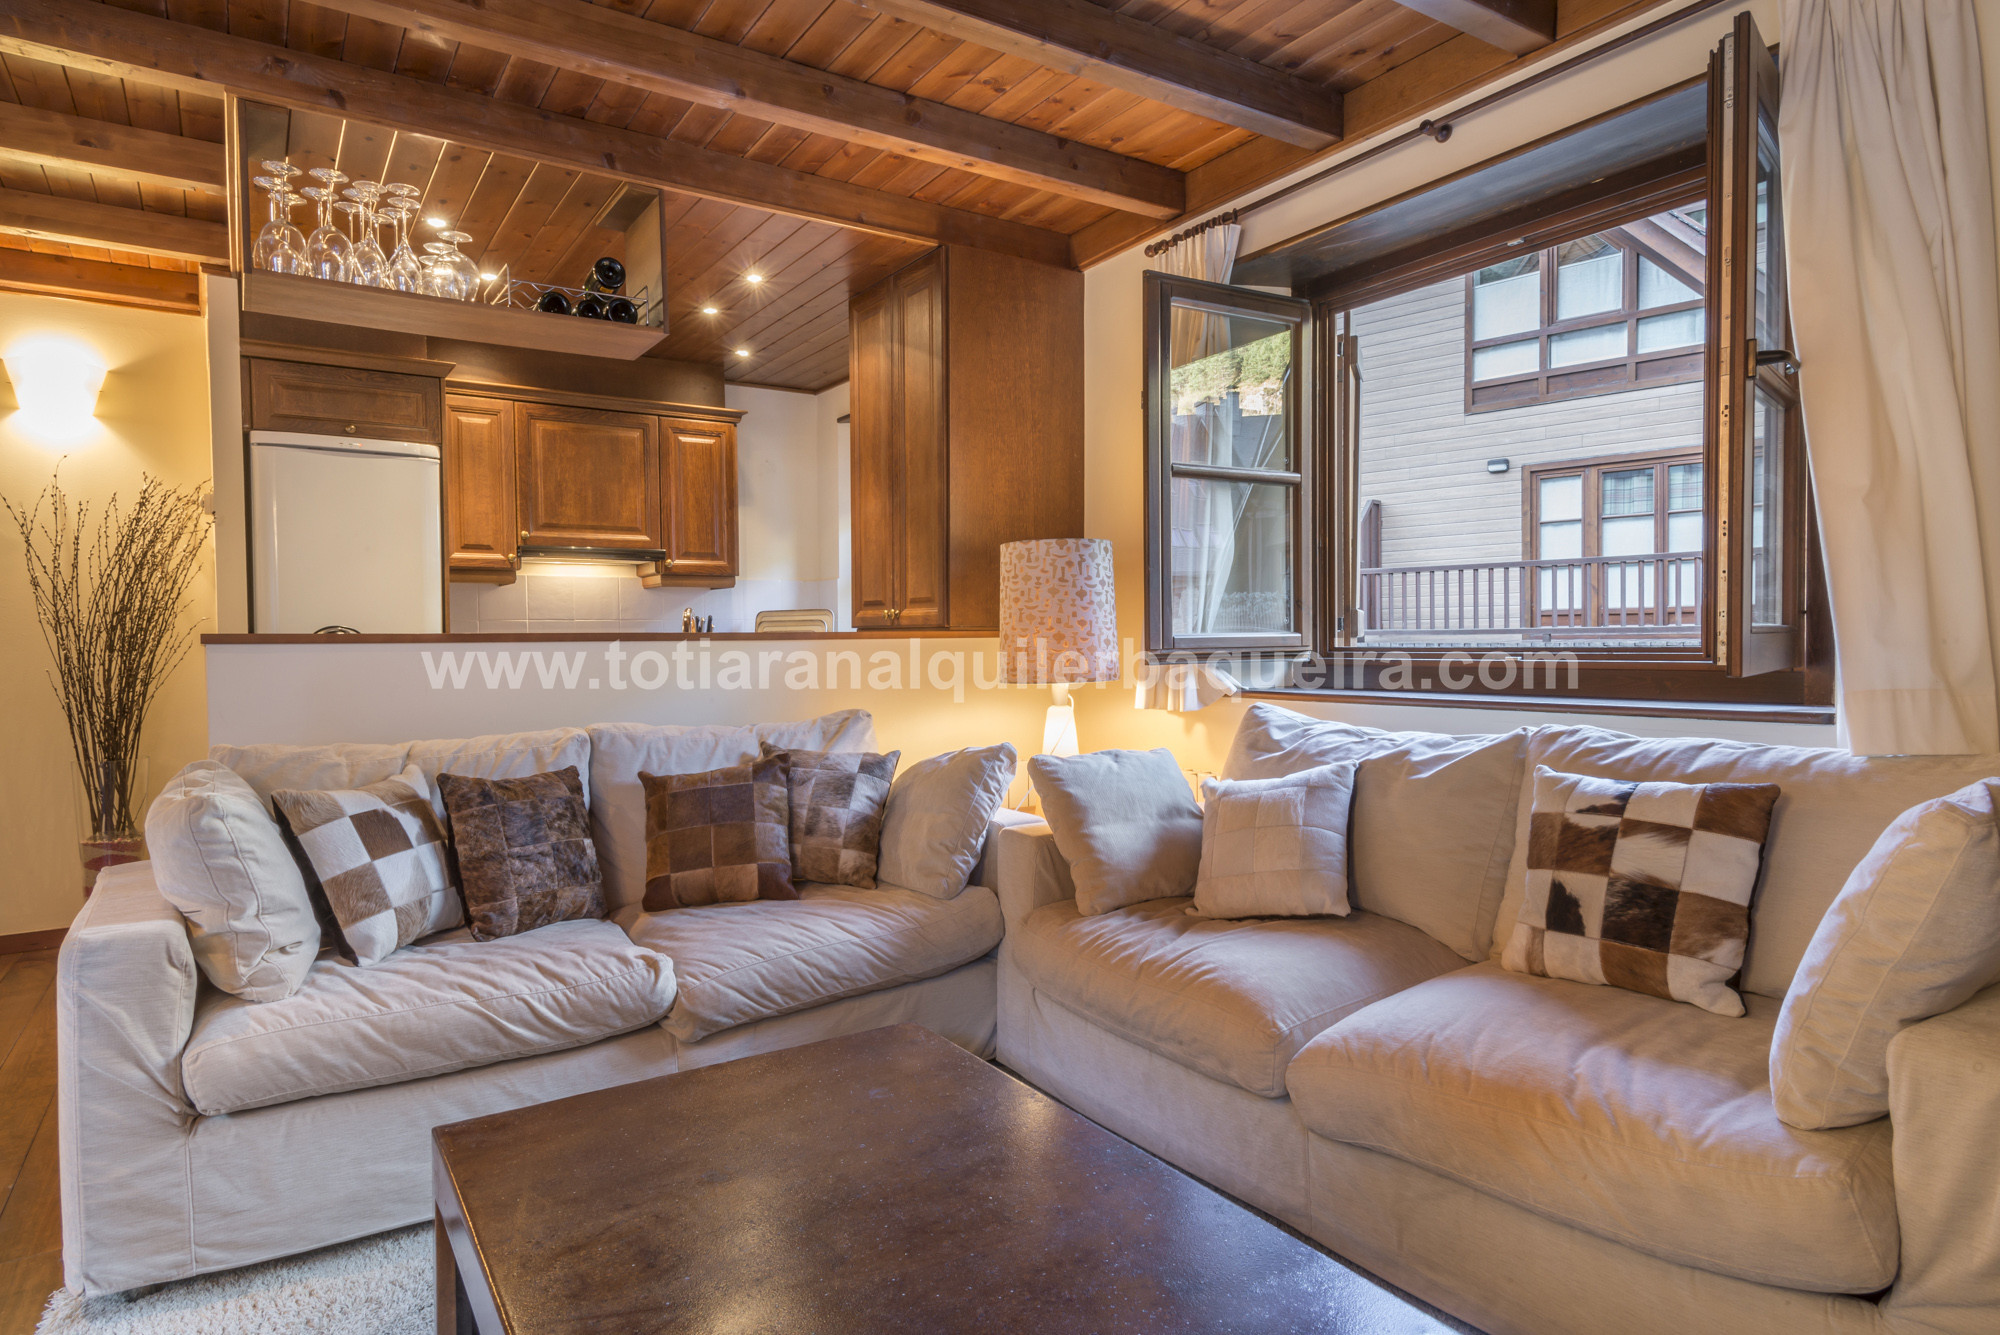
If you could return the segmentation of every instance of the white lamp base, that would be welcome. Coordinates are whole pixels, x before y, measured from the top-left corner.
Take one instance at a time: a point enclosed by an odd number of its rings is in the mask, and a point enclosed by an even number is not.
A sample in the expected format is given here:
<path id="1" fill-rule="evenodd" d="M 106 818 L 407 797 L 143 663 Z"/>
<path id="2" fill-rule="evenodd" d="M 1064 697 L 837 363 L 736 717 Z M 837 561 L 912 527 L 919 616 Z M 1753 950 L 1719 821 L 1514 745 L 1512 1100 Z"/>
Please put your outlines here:
<path id="1" fill-rule="evenodd" d="M 1079 752 L 1073 705 L 1069 697 L 1068 684 L 1058 684 L 1053 687 L 1055 702 L 1047 710 L 1041 753 L 1061 757 L 1076 756 Z"/>

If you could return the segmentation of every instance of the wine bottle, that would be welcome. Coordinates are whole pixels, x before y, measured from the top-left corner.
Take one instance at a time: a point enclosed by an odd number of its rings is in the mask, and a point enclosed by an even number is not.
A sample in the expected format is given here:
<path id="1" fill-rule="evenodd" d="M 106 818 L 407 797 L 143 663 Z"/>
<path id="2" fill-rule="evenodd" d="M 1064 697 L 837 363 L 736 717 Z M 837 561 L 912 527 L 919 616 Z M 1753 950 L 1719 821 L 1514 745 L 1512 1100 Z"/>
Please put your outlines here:
<path id="1" fill-rule="evenodd" d="M 639 320 L 638 308 L 634 302 L 622 296 L 611 296 L 608 301 L 607 315 L 610 321 L 627 324 L 637 324 Z"/>
<path id="2" fill-rule="evenodd" d="M 616 258 L 606 256 L 597 260 L 584 281 L 584 290 L 588 292 L 616 292 L 623 286 L 626 274 L 622 265 Z"/>
<path id="3" fill-rule="evenodd" d="M 551 290 L 543 293 L 536 302 L 536 309 L 543 312 L 565 315 L 570 314 L 570 303 L 566 295 L 559 291 Z"/>
<path id="4" fill-rule="evenodd" d="M 574 313 L 580 317 L 594 319 L 608 319 L 608 303 L 606 298 L 598 293 L 592 292 L 580 297 L 576 303 Z"/>

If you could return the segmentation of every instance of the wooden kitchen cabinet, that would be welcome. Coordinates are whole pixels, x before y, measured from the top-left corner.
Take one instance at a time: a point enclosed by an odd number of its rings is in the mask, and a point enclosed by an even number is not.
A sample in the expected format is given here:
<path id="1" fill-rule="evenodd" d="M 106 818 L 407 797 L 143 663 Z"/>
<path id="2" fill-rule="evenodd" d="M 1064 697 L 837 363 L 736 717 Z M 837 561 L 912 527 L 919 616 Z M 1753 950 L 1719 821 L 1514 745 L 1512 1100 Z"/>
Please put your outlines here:
<path id="1" fill-rule="evenodd" d="M 255 429 L 440 444 L 442 437 L 441 383 L 435 378 L 386 371 L 263 358 L 247 358 L 249 427 Z"/>
<path id="2" fill-rule="evenodd" d="M 736 432 L 734 423 L 688 418 L 665 417 L 660 420 L 662 471 L 660 488 L 665 507 L 666 557 L 646 579 L 649 584 L 700 582 L 736 575 L 738 566 L 737 481 Z"/>
<path id="3" fill-rule="evenodd" d="M 1080 273 L 983 251 L 945 246 L 884 280 L 851 302 L 850 420 L 853 611 L 856 626 L 998 628 L 998 547 L 1011 540 L 1082 536 L 1082 281 Z"/>
<path id="4" fill-rule="evenodd" d="M 543 403 L 517 403 L 515 422 L 520 544 L 525 547 L 544 546 L 641 553 L 650 557 L 665 550 L 666 538 L 662 496 L 660 420 L 654 415 Z"/>
<path id="5" fill-rule="evenodd" d="M 503 399 L 453 394 L 445 398 L 443 459 L 446 499 L 447 563 L 450 579 L 463 582 L 512 583 L 517 569 L 518 500 L 514 431 L 515 405 Z"/>

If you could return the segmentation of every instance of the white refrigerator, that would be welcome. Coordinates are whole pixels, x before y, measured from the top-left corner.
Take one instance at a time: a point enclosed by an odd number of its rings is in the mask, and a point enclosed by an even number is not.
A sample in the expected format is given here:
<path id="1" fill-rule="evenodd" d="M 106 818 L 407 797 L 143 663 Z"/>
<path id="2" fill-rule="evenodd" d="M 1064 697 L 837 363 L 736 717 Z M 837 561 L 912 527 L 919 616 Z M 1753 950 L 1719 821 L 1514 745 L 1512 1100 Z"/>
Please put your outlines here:
<path id="1" fill-rule="evenodd" d="M 253 630 L 262 633 L 360 632 L 365 633 L 434 633 L 443 630 L 445 589 L 442 566 L 440 451 L 435 445 L 256 430 L 249 437 L 250 466 Z"/>

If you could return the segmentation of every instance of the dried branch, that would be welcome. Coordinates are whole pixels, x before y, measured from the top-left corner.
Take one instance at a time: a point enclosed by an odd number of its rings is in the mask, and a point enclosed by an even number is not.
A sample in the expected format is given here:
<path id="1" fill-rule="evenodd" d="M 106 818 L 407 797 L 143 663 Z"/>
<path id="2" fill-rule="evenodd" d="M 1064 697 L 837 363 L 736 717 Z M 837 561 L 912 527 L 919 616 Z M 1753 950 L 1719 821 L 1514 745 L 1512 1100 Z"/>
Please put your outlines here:
<path id="1" fill-rule="evenodd" d="M 58 475 L 25 510 L 0 497 L 22 538 L 29 587 L 43 636 L 53 660 L 50 681 L 65 712 L 75 760 L 84 785 L 94 838 L 126 837 L 138 832 L 131 808 L 140 741 L 147 715 L 164 681 L 192 650 L 197 622 L 182 619 L 191 604 L 186 596 L 200 565 L 212 522 L 201 504 L 202 487 L 174 488 L 148 476 L 129 512 L 123 513 L 114 494 L 89 537 L 89 502 L 71 503 Z"/>

